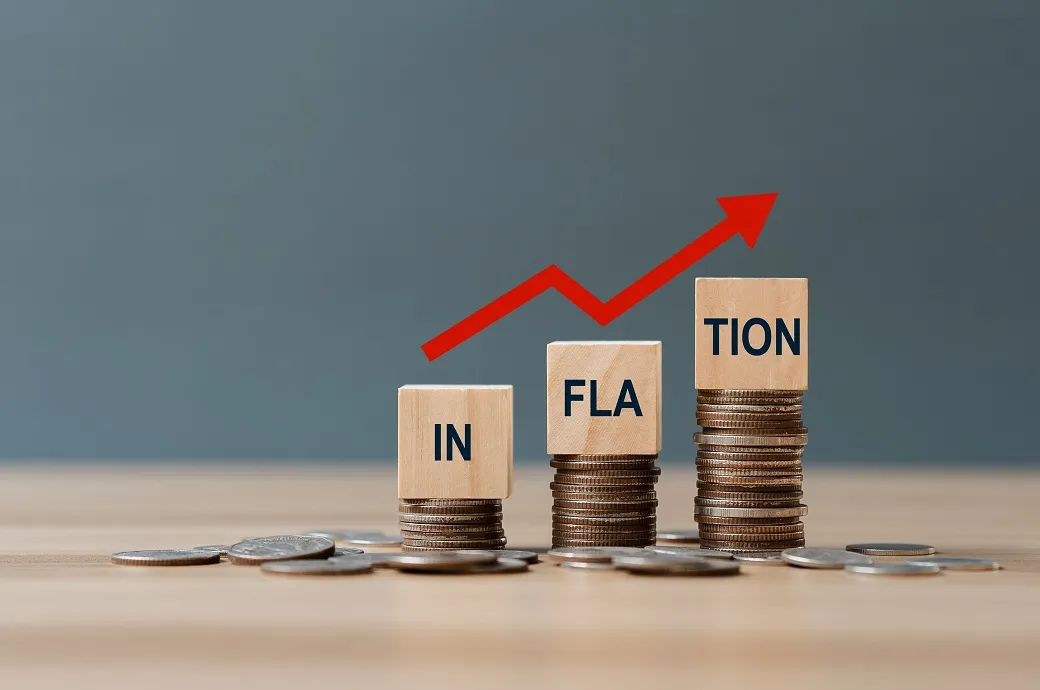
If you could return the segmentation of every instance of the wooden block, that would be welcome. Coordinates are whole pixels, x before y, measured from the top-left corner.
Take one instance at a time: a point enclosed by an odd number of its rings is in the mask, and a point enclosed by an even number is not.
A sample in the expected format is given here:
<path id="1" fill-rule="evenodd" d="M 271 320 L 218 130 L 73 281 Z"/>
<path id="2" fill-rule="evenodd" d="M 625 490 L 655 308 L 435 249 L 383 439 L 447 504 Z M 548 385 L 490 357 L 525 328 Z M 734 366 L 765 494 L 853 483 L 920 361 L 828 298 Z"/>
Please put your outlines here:
<path id="1" fill-rule="evenodd" d="M 470 386 L 435 385 L 412 385 L 399 388 L 398 400 L 398 490 L 400 498 L 507 498 L 511 492 L 513 456 L 513 387 L 508 385 Z"/>
<path id="2" fill-rule="evenodd" d="M 661 447 L 661 341 L 593 341 L 589 342 L 554 342 L 547 345 L 547 453 L 552 454 L 657 454 Z"/>
<path id="3" fill-rule="evenodd" d="M 697 278 L 695 292 L 695 387 L 702 390 L 721 389 L 806 390 L 808 385 L 808 280 L 804 278 Z"/>

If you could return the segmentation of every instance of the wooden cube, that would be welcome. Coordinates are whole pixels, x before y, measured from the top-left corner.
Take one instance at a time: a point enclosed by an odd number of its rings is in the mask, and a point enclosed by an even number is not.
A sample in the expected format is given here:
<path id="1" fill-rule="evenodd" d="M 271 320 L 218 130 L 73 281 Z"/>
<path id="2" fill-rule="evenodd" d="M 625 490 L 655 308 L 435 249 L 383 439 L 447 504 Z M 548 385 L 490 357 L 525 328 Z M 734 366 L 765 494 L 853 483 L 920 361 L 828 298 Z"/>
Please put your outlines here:
<path id="1" fill-rule="evenodd" d="M 400 498 L 507 498 L 511 491 L 513 456 L 513 387 L 506 385 L 471 386 L 433 385 L 410 385 L 398 389 L 398 492 Z"/>
<path id="2" fill-rule="evenodd" d="M 808 280 L 804 278 L 697 278 L 695 290 L 695 387 L 702 390 L 721 389 L 805 390 L 808 385 Z"/>
<path id="3" fill-rule="evenodd" d="M 547 453 L 552 454 L 657 454 L 661 447 L 661 341 L 593 341 L 589 342 L 554 342 L 547 345 Z"/>

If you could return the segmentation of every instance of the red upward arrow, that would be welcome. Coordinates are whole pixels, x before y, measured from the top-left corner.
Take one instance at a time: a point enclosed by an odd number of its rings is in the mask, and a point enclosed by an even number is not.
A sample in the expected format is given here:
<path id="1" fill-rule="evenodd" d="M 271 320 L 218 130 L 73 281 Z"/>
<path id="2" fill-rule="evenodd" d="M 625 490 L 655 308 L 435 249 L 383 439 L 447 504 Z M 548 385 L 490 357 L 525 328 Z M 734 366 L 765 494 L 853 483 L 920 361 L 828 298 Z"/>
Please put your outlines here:
<path id="1" fill-rule="evenodd" d="M 422 348 L 428 359 L 432 361 L 549 289 L 554 287 L 600 325 L 605 326 L 680 273 L 737 234 L 741 234 L 749 247 L 753 248 L 777 197 L 776 193 L 717 198 L 718 202 L 726 213 L 726 218 L 606 302 L 602 302 L 558 266 L 552 264 L 424 344 Z"/>

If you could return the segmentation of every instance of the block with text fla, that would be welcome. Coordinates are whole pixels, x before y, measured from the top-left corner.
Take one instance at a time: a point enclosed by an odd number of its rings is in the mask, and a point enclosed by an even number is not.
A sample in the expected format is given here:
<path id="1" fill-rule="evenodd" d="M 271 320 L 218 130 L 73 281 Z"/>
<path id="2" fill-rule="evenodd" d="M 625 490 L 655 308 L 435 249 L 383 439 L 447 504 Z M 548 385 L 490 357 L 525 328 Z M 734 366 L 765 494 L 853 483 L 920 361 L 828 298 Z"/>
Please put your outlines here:
<path id="1" fill-rule="evenodd" d="M 808 379 L 808 280 L 804 278 L 697 278 L 695 290 L 695 387 L 699 390 L 759 389 L 764 390 L 807 390 Z"/>
<path id="2" fill-rule="evenodd" d="M 661 341 L 592 341 L 588 342 L 554 342 L 547 345 L 547 452 L 552 455 L 656 455 L 661 450 Z"/>
<path id="3" fill-rule="evenodd" d="M 504 385 L 468 386 L 439 385 L 408 385 L 400 388 L 398 394 L 398 475 L 399 499 L 501 499 L 510 496 L 513 459 L 513 386 Z"/>

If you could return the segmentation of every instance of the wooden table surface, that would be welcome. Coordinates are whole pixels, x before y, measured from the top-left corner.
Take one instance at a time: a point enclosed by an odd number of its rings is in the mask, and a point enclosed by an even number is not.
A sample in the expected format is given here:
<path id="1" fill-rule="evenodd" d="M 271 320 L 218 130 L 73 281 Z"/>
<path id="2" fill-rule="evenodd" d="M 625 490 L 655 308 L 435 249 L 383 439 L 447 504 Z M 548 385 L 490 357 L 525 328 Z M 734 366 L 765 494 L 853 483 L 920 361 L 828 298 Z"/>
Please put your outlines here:
<path id="1" fill-rule="evenodd" d="M 189 547 L 255 536 L 335 527 L 396 529 L 396 487 L 393 463 L 379 465 L 271 467 L 186 465 L 162 467 L 56 465 L 3 467 L 0 474 L 0 688 L 184 687 L 256 688 L 377 686 L 383 688 L 637 687 L 643 690 L 686 687 L 848 688 L 853 687 L 1040 687 L 1040 473 L 806 469 L 807 535 L 810 546 L 838 546 L 857 541 L 918 541 L 933 544 L 944 554 L 996 556 L 1006 567 L 998 573 L 946 573 L 930 578 L 876 578 L 785 567 L 747 566 L 734 578 L 646 578 L 618 572 L 573 571 L 541 563 L 525 574 L 463 577 L 411 575 L 386 571 L 358 577 L 301 579 L 274 576 L 227 564 L 189 568 L 134 568 L 109 565 L 108 555 L 118 550 Z M 548 546 L 551 470 L 545 464 L 518 466 L 514 494 L 505 504 L 505 528 L 512 548 Z M 689 466 L 663 466 L 658 527 L 692 527 L 693 472 Z"/>

